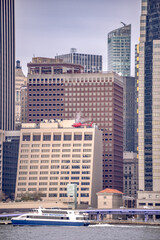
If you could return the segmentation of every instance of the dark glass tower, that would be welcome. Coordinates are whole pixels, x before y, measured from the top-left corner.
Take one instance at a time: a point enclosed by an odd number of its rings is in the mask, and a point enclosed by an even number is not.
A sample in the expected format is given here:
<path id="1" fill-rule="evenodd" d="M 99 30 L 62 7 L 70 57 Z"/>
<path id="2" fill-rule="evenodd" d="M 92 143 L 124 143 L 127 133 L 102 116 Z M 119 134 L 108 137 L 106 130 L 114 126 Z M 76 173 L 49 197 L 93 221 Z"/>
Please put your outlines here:
<path id="1" fill-rule="evenodd" d="M 131 49 L 131 25 L 125 25 L 123 22 L 124 26 L 115 30 L 114 30 L 108 34 L 108 70 L 111 71 L 115 72 L 123 76 L 130 76 L 130 69 Z"/>
<path id="2" fill-rule="evenodd" d="M 13 130 L 14 128 L 14 117 L 15 87 L 15 42 L 14 19 L 14 0 L 0 0 L 0 129 L 5 130 Z"/>
<path id="3" fill-rule="evenodd" d="M 145 191 L 159 191 L 160 175 L 160 0 L 142 0 L 142 9 L 140 29 L 139 61 L 139 112 L 138 116 L 139 124 L 138 122 L 139 134 L 138 142 L 139 148 L 139 189 Z"/>

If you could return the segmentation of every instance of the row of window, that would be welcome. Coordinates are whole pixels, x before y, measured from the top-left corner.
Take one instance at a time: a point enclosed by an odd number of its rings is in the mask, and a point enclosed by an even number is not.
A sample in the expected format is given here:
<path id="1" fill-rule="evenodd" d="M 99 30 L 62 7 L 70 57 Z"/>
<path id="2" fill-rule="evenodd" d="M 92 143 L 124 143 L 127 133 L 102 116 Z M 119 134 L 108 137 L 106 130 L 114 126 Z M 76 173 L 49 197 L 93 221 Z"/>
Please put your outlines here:
<path id="1" fill-rule="evenodd" d="M 56 135 L 54 132 L 52 139 L 54 141 L 61 141 L 62 135 L 57 133 Z M 71 141 L 72 139 L 72 134 L 68 134 L 64 133 L 63 138 L 64 141 Z M 22 141 L 31 141 L 31 135 L 29 134 L 23 134 Z M 33 134 L 32 140 L 35 141 L 41 141 L 41 134 Z M 81 141 L 82 139 L 82 134 L 74 134 L 74 138 L 73 136 L 74 141 Z M 51 141 L 51 134 L 43 134 L 43 141 Z M 92 138 L 92 134 L 86 133 L 84 133 L 84 140 L 90 140 L 91 142 Z"/>

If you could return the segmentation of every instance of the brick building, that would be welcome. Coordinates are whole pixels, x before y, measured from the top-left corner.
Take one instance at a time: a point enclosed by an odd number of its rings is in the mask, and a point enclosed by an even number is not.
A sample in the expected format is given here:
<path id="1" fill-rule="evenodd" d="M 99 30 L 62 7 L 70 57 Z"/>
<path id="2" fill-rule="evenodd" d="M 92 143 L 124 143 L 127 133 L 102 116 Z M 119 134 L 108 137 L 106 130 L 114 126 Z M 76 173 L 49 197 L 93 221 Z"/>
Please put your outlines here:
<path id="1" fill-rule="evenodd" d="M 55 70 L 57 66 L 54 62 L 49 65 L 42 61 L 39 63 L 34 62 L 28 64 L 29 71 L 28 72 L 28 108 L 27 116 L 28 122 L 35 123 L 39 123 L 44 119 L 71 119 L 76 118 L 77 115 L 81 115 L 81 120 L 92 121 L 97 124 L 99 128 L 103 131 L 103 157 L 102 155 L 103 163 L 103 188 L 114 188 L 123 191 L 123 78 L 115 73 L 82 73 L 83 70 L 81 66 L 77 65 L 64 63 L 58 64 L 60 71 Z M 49 68 L 44 74 L 44 69 L 46 69 L 50 67 L 50 71 Z"/>

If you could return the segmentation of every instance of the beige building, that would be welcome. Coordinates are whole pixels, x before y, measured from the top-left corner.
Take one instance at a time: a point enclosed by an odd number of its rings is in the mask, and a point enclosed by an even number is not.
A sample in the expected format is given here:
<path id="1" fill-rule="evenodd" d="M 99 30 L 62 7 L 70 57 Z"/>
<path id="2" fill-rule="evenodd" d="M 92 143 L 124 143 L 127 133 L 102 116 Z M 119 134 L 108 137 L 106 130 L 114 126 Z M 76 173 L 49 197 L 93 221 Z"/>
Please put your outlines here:
<path id="1" fill-rule="evenodd" d="M 123 193 L 115 189 L 111 189 L 107 188 L 97 193 L 97 195 L 98 209 L 102 209 L 109 208 L 109 209 L 116 208 L 121 208 L 119 207 L 123 206 L 123 198 L 122 200 Z"/>
<path id="2" fill-rule="evenodd" d="M 141 16 L 140 20 L 140 32 L 139 55 L 139 66 L 138 89 L 138 146 L 139 174 L 139 183 L 138 202 L 138 206 L 150 203 L 154 206 L 155 204 L 154 196 L 158 196 L 160 195 L 160 70 L 160 63 L 159 59 L 160 53 L 160 37 L 159 24 L 158 24 L 160 16 L 159 7 L 159 1 L 146 1 L 142 0 Z M 160 205 L 160 198 L 159 202 L 156 203 Z M 154 11 L 150 11 L 150 9 L 154 9 Z M 158 197 L 155 200 L 158 201 Z M 154 21 L 151 20 L 154 18 Z"/>
<path id="3" fill-rule="evenodd" d="M 67 184 L 77 184 L 77 201 L 78 205 L 88 205 L 96 207 L 97 203 L 96 198 L 96 194 L 102 187 L 102 134 L 100 130 L 98 130 L 96 126 L 92 127 L 86 127 L 76 128 L 72 126 L 75 121 L 71 120 L 45 120 L 39 124 L 31 123 L 22 124 L 22 127 L 20 137 L 20 144 L 18 164 L 17 175 L 16 191 L 15 195 L 17 199 L 20 198 L 22 193 L 29 192 L 39 191 L 43 193 L 43 200 L 55 200 L 60 201 L 67 198 Z"/>
<path id="4" fill-rule="evenodd" d="M 155 192 L 157 191 L 152 192 L 154 191 L 146 191 L 148 192 L 142 191 L 138 191 L 137 207 L 138 208 L 156 208 L 160 209 L 160 193 L 159 191 Z"/>
<path id="5" fill-rule="evenodd" d="M 21 122 L 21 87 L 27 84 L 27 79 L 23 73 L 22 69 L 20 65 L 20 61 L 18 60 L 16 61 L 15 78 L 15 120 L 16 128 L 20 128 L 17 126 L 20 126 Z"/>
<path id="6" fill-rule="evenodd" d="M 138 163 L 137 154 L 133 152 L 124 152 L 123 155 L 123 185 L 124 193 L 126 196 L 133 197 L 136 199 L 137 195 L 138 185 Z"/>

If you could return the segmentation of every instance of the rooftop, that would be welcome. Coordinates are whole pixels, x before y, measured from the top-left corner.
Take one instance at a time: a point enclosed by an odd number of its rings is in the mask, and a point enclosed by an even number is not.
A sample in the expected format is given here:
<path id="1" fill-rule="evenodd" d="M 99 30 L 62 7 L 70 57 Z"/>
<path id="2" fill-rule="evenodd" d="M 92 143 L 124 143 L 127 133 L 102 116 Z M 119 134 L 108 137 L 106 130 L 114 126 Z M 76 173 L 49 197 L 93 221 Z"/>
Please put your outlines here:
<path id="1" fill-rule="evenodd" d="M 113 193 L 124 194 L 122 192 L 115 189 L 106 188 L 106 189 L 100 191 L 97 193 Z"/>

